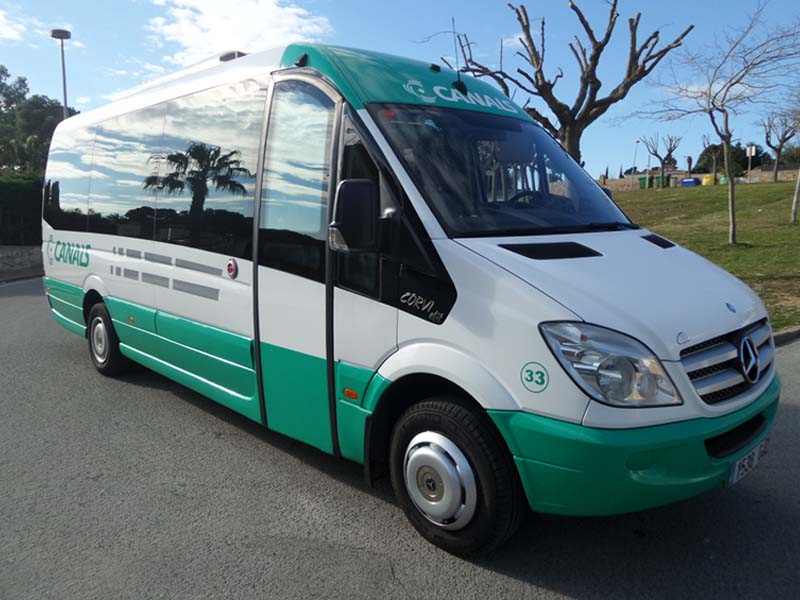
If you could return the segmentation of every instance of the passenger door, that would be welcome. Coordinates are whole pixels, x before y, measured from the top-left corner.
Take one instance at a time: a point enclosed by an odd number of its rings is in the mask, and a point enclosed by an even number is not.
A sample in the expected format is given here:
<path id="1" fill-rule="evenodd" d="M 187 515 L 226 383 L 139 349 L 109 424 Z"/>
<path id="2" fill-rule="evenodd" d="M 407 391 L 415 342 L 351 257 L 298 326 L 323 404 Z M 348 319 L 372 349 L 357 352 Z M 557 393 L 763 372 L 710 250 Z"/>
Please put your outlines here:
<path id="1" fill-rule="evenodd" d="M 329 206 L 335 179 L 334 142 L 341 102 L 335 91 L 320 82 L 298 76 L 278 77 L 273 80 L 262 174 L 257 247 L 258 339 L 267 424 L 272 429 L 307 443 L 327 452 L 333 452 L 332 415 L 329 391 L 327 319 L 326 283 L 327 228 L 329 221 Z"/>

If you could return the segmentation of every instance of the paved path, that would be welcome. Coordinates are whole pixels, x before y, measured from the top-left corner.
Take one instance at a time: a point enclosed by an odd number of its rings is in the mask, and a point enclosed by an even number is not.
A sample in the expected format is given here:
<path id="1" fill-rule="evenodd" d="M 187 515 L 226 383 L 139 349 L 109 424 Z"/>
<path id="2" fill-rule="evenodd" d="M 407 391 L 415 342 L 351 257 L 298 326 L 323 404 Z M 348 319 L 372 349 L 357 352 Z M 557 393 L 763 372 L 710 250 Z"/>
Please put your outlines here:
<path id="1" fill-rule="evenodd" d="M 374 491 L 364 486 L 359 466 L 332 458 L 260 427 L 161 377 L 142 369 L 119 380 L 104 379 L 92 369 L 84 340 L 60 328 L 49 318 L 40 279 L 0 286 L 0 599 L 145 598 L 507 598 L 799 598 L 800 588 L 800 343 L 778 350 L 778 365 L 784 379 L 784 397 L 767 459 L 739 485 L 670 507 L 620 517 L 591 519 L 531 517 L 511 544 L 491 559 L 475 562 L 457 559 L 423 542 L 406 522 L 385 485 Z"/>

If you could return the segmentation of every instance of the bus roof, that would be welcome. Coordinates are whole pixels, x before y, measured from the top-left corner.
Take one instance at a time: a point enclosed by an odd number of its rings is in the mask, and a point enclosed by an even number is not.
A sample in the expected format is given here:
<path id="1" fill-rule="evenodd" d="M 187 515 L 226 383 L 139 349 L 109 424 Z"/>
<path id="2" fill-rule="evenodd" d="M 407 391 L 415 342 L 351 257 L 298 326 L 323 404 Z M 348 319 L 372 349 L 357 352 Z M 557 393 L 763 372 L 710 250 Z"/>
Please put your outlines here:
<path id="1" fill-rule="evenodd" d="M 459 77 L 454 70 L 419 61 L 377 52 L 310 43 L 296 43 L 284 48 L 277 48 L 244 56 L 223 62 L 210 59 L 136 87 L 109 104 L 71 117 L 58 126 L 61 130 L 84 127 L 141 108 L 215 86 L 242 80 L 278 70 L 302 67 L 318 71 L 332 82 L 357 110 L 372 102 L 414 104 L 467 109 L 528 119 L 526 112 L 508 99 L 494 86 L 465 74 L 459 75 L 466 88 L 457 89 Z"/>

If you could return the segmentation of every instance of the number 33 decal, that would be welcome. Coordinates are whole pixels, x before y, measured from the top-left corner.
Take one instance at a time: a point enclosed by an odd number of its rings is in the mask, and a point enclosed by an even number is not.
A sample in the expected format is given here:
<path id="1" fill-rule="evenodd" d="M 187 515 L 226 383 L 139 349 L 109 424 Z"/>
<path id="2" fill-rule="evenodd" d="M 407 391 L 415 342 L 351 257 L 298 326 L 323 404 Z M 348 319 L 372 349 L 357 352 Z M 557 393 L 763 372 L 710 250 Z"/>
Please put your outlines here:
<path id="1" fill-rule="evenodd" d="M 549 383 L 549 374 L 544 366 L 537 362 L 527 362 L 522 368 L 520 375 L 521 381 L 524 387 L 529 391 L 533 393 L 539 393 L 545 390 Z"/>

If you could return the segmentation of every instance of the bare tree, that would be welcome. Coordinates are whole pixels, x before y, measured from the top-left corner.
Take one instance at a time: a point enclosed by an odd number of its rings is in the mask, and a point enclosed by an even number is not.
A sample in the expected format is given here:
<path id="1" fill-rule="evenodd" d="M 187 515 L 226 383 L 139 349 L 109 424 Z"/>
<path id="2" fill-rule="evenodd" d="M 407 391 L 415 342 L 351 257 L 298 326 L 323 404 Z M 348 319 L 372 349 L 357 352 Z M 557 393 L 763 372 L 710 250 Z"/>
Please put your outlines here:
<path id="1" fill-rule="evenodd" d="M 746 24 L 738 29 L 727 29 L 723 35 L 704 47 L 691 51 L 683 51 L 679 57 L 678 69 L 673 65 L 671 82 L 661 84 L 669 94 L 658 109 L 649 112 L 667 121 L 703 114 L 707 115 L 722 145 L 724 168 L 728 181 L 729 217 L 729 242 L 735 244 L 737 240 L 734 167 L 731 154 L 733 135 L 733 118 L 750 104 L 764 100 L 767 93 L 774 94 L 787 80 L 800 62 L 800 29 L 797 22 L 768 27 L 764 21 L 764 5 L 759 3 L 753 14 L 748 16 Z"/>
<path id="2" fill-rule="evenodd" d="M 672 163 L 674 159 L 674 153 L 680 143 L 682 138 L 679 136 L 668 135 L 663 139 L 664 151 L 660 151 L 661 140 L 658 134 L 654 136 L 644 136 L 639 139 L 643 144 L 649 154 L 658 160 L 660 167 L 661 188 L 664 189 L 665 177 L 665 166 Z"/>
<path id="3" fill-rule="evenodd" d="M 478 77 L 490 77 L 508 97 L 512 95 L 512 88 L 541 99 L 557 120 L 558 125 L 538 109 L 527 102 L 524 109 L 552 135 L 558 138 L 567 151 L 579 162 L 581 158 L 580 141 L 585 129 L 602 115 L 614 104 L 625 98 L 632 87 L 649 75 L 669 52 L 680 46 L 694 26 L 690 25 L 670 43 L 659 48 L 661 34 L 657 29 L 640 41 L 638 32 L 641 12 L 628 19 L 629 33 L 629 50 L 625 73 L 621 81 L 603 97 L 598 96 L 602 85 L 597 73 L 602 54 L 611 40 L 619 15 L 617 11 L 618 0 L 609 0 L 609 13 L 604 32 L 599 36 L 576 3 L 569 1 L 569 8 L 574 12 L 586 37 L 585 43 L 577 34 L 568 45 L 578 64 L 580 71 L 580 81 L 575 99 L 570 104 L 558 98 L 554 90 L 557 83 L 565 74 L 560 67 L 550 79 L 545 73 L 545 19 L 541 19 L 538 41 L 534 41 L 531 21 L 525 6 L 508 5 L 515 15 L 521 30 L 520 40 L 523 50 L 515 53 L 527 66 L 510 72 L 503 69 L 503 47 L 501 43 L 499 67 L 495 69 L 477 61 L 472 50 L 473 44 L 465 33 L 457 36 L 465 64 L 464 70 Z"/>
<path id="4" fill-rule="evenodd" d="M 784 147 L 797 134 L 798 124 L 795 115 L 788 113 L 771 112 L 766 118 L 761 120 L 760 123 L 764 131 L 764 137 L 766 145 L 775 152 L 775 157 L 773 169 L 773 181 L 778 182 L 778 175 L 779 165 Z"/>
<path id="5" fill-rule="evenodd" d="M 705 133 L 702 137 L 703 152 L 710 156 L 712 163 L 712 168 L 713 184 L 716 186 L 717 182 L 718 164 L 721 150 L 718 144 L 712 144 L 710 136 Z"/>

